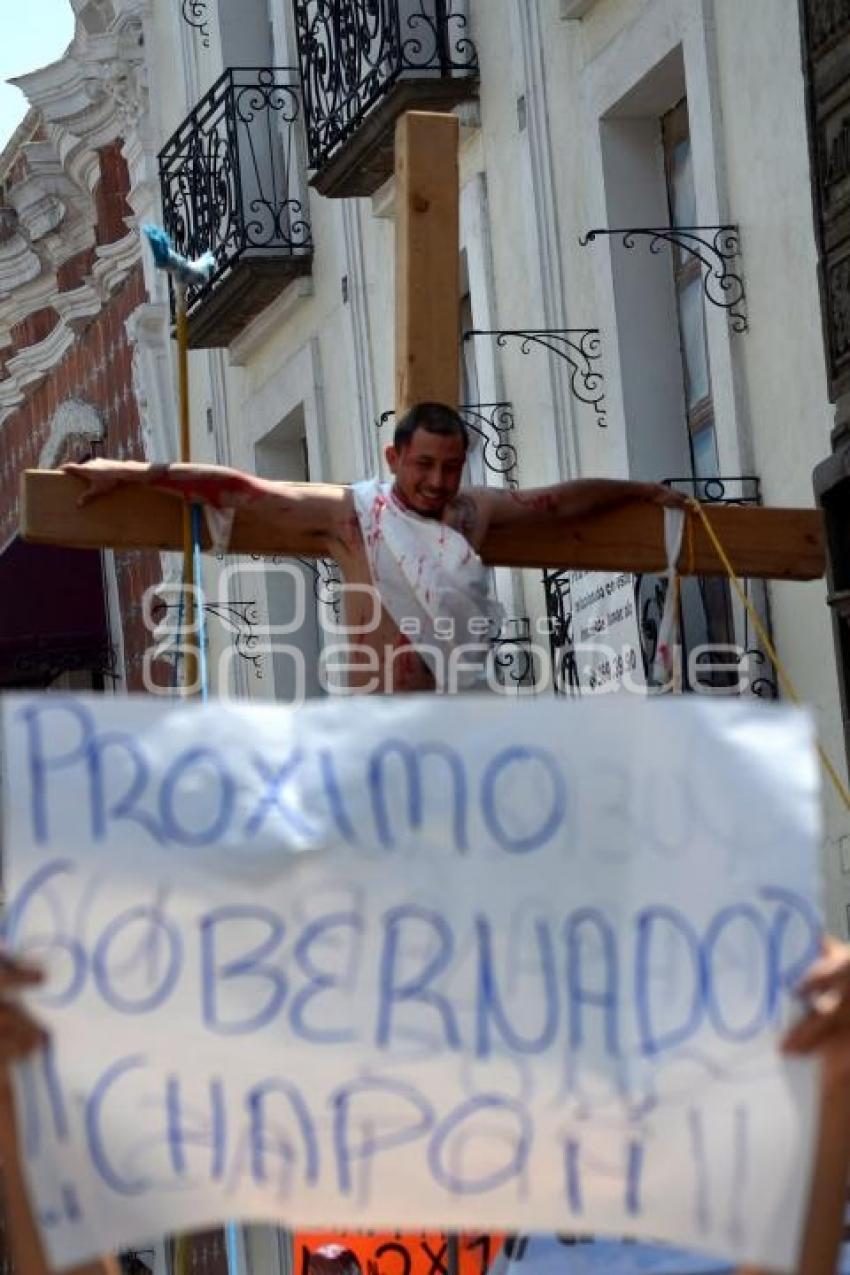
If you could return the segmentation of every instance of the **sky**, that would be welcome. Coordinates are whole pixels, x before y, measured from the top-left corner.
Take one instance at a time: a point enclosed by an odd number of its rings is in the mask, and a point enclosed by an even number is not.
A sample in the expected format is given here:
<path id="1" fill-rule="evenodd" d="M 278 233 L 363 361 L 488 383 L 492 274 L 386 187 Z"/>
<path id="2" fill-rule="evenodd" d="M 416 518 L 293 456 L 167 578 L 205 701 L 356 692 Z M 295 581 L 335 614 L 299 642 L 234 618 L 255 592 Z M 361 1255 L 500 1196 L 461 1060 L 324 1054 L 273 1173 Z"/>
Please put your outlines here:
<path id="1" fill-rule="evenodd" d="M 69 0 L 0 0 L 0 149 L 5 144 L 26 113 L 27 104 L 19 90 L 5 83 L 8 77 L 30 71 L 56 60 L 64 51 L 72 39 L 74 28 L 73 13 Z"/>

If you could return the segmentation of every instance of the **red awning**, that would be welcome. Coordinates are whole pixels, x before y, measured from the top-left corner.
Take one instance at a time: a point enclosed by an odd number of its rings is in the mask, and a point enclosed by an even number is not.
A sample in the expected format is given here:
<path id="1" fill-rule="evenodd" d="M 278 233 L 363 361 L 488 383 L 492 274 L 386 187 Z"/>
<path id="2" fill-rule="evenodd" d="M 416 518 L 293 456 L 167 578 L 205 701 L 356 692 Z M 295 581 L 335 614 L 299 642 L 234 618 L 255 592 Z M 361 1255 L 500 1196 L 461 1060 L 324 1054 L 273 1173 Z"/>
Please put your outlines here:
<path id="1" fill-rule="evenodd" d="M 109 663 L 109 643 L 100 551 L 33 545 L 16 538 L 0 556 L 0 687 L 48 685 L 60 672 L 81 669 L 105 669 Z"/>

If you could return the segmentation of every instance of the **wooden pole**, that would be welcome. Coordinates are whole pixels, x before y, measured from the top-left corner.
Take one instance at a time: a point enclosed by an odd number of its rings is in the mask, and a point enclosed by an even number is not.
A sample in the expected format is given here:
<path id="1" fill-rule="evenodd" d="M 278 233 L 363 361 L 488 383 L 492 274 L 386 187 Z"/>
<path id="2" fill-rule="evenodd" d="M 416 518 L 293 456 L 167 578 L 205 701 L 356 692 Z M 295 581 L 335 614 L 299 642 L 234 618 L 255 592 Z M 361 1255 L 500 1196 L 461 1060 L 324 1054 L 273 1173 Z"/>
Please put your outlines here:
<path id="1" fill-rule="evenodd" d="M 435 401 L 458 406 L 460 370 L 459 355 L 459 181 L 458 158 L 459 122 L 454 115 L 410 112 L 401 116 L 396 126 L 395 169 L 396 265 L 396 307 L 395 396 L 397 420 L 416 402 Z"/>
<path id="2" fill-rule="evenodd" d="M 395 220 L 396 300 L 395 401 L 397 421 L 415 404 L 426 401 L 458 406 L 460 381 L 459 169 L 458 164 L 459 122 L 453 114 L 409 113 L 400 116 L 395 129 Z M 459 1275 L 459 1240 L 456 1234 L 446 1233 L 447 1275 Z"/>
<path id="3" fill-rule="evenodd" d="M 837 1078 L 824 1074 L 821 1081 L 818 1137 L 801 1249 L 794 1271 L 796 1275 L 836 1275 L 843 1236 L 850 1164 L 850 1078 L 842 1075 Z M 768 1271 L 750 1266 L 738 1268 L 735 1275 L 773 1275 Z"/>

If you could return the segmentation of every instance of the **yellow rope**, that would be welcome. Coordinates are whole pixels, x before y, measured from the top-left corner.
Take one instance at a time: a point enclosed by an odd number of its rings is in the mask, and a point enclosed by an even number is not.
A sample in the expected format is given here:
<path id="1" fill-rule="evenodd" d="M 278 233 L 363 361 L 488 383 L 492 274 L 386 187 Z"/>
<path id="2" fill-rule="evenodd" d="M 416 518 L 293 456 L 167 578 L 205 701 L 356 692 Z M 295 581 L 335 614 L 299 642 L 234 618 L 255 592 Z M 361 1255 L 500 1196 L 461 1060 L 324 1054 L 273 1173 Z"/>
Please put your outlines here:
<path id="1" fill-rule="evenodd" d="M 801 704 L 801 698 L 786 667 L 780 658 L 758 613 L 746 594 L 732 564 L 721 543 L 702 504 L 690 497 L 688 501 L 689 508 L 697 513 L 741 603 L 749 616 L 766 652 L 774 665 L 781 686 L 788 699 L 797 706 Z M 817 747 L 821 762 L 845 807 L 850 813 L 850 790 L 843 780 L 823 744 L 818 739 Z"/>

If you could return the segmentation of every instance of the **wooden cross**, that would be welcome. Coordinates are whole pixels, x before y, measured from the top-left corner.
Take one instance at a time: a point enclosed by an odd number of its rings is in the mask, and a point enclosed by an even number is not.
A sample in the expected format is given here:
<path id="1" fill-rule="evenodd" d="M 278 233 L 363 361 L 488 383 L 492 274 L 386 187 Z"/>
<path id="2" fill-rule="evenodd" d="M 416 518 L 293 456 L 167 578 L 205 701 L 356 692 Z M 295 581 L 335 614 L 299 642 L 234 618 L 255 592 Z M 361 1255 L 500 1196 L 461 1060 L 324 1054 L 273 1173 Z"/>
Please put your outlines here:
<path id="1" fill-rule="evenodd" d="M 395 397 L 398 416 L 419 401 L 457 402 L 459 383 L 459 229 L 458 120 L 452 115 L 408 113 L 398 123 L 396 141 L 396 312 Z M 35 542 L 87 547 L 182 549 L 182 511 L 172 497 L 142 488 L 125 490 L 79 510 L 79 481 L 55 471 L 28 471 L 23 477 L 21 535 Z M 584 520 L 580 526 L 552 518 L 530 519 L 526 527 L 490 531 L 480 554 L 487 564 L 512 567 L 567 568 L 653 573 L 667 570 L 662 510 L 636 502 Z M 711 510 L 710 518 L 739 576 L 810 581 L 825 574 L 823 519 L 817 510 L 719 506 Z M 316 549 L 262 514 L 240 511 L 229 543 L 233 553 L 312 555 Z M 694 519 L 692 556 L 681 564 L 682 572 L 704 576 L 726 574 L 701 525 Z"/>
<path id="2" fill-rule="evenodd" d="M 458 120 L 451 115 L 408 114 L 399 121 L 396 140 L 396 409 L 399 414 L 418 401 L 457 402 L 459 382 L 459 235 Z M 183 543 L 181 507 L 172 497 L 144 488 L 127 489 L 80 509 L 76 504 L 82 486 L 75 478 L 53 471 L 28 471 L 23 478 L 21 532 L 26 539 L 41 543 L 88 547 L 180 549 Z M 667 570 L 662 509 L 636 502 L 586 519 L 580 525 L 542 517 L 510 530 L 491 530 L 480 549 L 483 560 L 493 566 L 582 569 L 653 573 Z M 769 509 L 727 506 L 712 508 L 710 519 L 739 576 L 808 581 L 823 576 L 825 568 L 823 516 L 815 509 Z M 799 1270 L 802 1275 L 832 1275 L 840 1242 L 850 1146 L 850 1086 L 843 1081 L 832 1087 L 824 1083 L 817 1161 Z M 233 553 L 313 555 L 316 546 L 258 511 L 239 511 L 229 546 Z M 726 575 L 699 520 L 694 519 L 692 543 L 681 566 L 682 574 Z"/>

